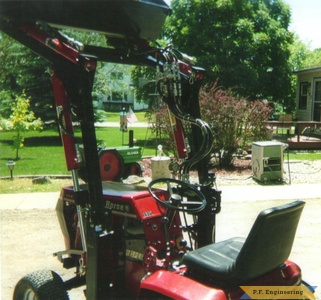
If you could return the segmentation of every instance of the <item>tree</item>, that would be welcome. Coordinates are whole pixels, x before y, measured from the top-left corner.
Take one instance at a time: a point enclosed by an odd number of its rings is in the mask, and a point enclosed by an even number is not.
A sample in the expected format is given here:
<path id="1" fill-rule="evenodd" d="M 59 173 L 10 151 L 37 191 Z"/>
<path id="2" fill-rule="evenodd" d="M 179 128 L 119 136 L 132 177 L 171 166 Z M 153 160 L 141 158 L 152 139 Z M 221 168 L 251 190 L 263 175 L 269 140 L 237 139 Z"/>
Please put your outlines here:
<path id="1" fill-rule="evenodd" d="M 294 35 L 294 41 L 290 48 L 291 51 L 290 62 L 293 71 L 297 71 L 299 70 L 317 67 L 321 67 L 321 48 L 316 48 L 318 49 L 311 50 L 310 44 L 307 44 L 300 40 L 299 36 L 298 35 Z"/>
<path id="2" fill-rule="evenodd" d="M 19 158 L 19 151 L 24 145 L 24 135 L 26 131 L 31 130 L 36 130 L 42 128 L 42 123 L 40 119 L 36 119 L 33 112 L 29 111 L 30 101 L 23 93 L 21 96 L 17 97 L 15 102 L 12 108 L 12 114 L 9 119 L 12 128 L 16 134 L 13 138 L 13 149 L 16 150 L 16 160 L 20 159 Z"/>
<path id="3" fill-rule="evenodd" d="M 6 90 L 0 90 L 0 119 L 4 118 L 5 119 L 9 118 L 9 117 L 11 113 L 11 105 L 13 101 L 12 98 L 10 91 Z"/>
<path id="4" fill-rule="evenodd" d="M 54 104 L 51 84 L 50 73 L 51 65 L 44 59 L 35 54 L 21 44 L 4 34 L 0 33 L 0 62 L 1 68 L 0 83 L 2 91 L 6 91 L 6 98 L 3 93 L 0 96 L 1 101 L 7 100 L 8 104 L 24 92 L 30 99 L 30 108 L 36 115 L 44 120 L 49 119 L 53 119 L 55 115 L 55 111 L 52 109 Z"/>
<path id="5" fill-rule="evenodd" d="M 173 12 L 166 22 L 165 34 L 171 41 L 175 47 L 197 58 L 197 64 L 206 68 L 209 82 L 213 82 L 219 79 L 219 84 L 229 89 L 233 89 L 237 93 L 252 100 L 257 99 L 266 99 L 279 102 L 290 111 L 294 108 L 294 101 L 292 97 L 290 75 L 292 70 L 289 62 L 290 52 L 289 48 L 292 42 L 293 34 L 288 29 L 290 18 L 290 7 L 281 0 L 172 0 L 172 6 Z"/>
<path id="6" fill-rule="evenodd" d="M 307 68 L 320 67 L 321 65 L 321 48 L 319 48 L 312 51 L 309 51 L 306 57 L 306 58 L 303 63 L 302 68 Z"/>
<path id="7" fill-rule="evenodd" d="M 158 98 L 156 97 L 157 93 L 156 89 L 155 80 L 156 72 L 154 68 L 150 67 L 145 67 L 137 66 L 132 69 L 131 76 L 132 81 L 135 88 L 136 94 L 136 98 L 138 101 L 142 101 L 148 104 L 148 107 L 152 109 L 157 108 L 158 104 Z"/>
<path id="8" fill-rule="evenodd" d="M 307 63 L 308 60 L 312 53 L 313 53 L 305 43 L 301 41 L 297 35 L 294 35 L 294 41 L 291 46 L 290 49 L 291 54 L 289 60 L 293 72 L 300 70 L 304 68 L 309 67 L 309 63 Z M 296 80 L 296 75 L 295 78 Z"/>
<path id="9" fill-rule="evenodd" d="M 54 99 L 52 90 L 51 79 L 52 65 L 44 59 L 35 54 L 25 47 L 6 35 L 0 33 L 0 63 L 1 67 L 0 80 L 1 91 L 0 92 L 0 114 L 3 118 L 7 118 L 10 114 L 10 108 L 14 98 L 23 92 L 31 99 L 30 104 L 30 109 L 34 112 L 36 117 L 39 117 L 44 120 L 51 120 L 56 118 L 56 114 L 54 108 Z M 109 70 L 113 68 L 114 64 L 99 62 L 97 68 L 93 90 L 93 97 L 94 101 L 98 100 L 101 95 L 105 95 L 110 92 L 112 84 L 116 82 L 111 78 Z M 86 45 L 92 45 L 106 47 L 107 41 L 105 36 L 94 32 L 82 32 L 74 30 L 61 30 L 62 33 Z M 131 66 L 127 66 L 121 65 L 122 71 L 130 74 Z M 127 83 L 127 89 L 129 88 Z"/>
<path id="10" fill-rule="evenodd" d="M 158 93 L 156 87 L 155 79 L 156 75 L 156 70 L 154 67 L 146 66 L 134 66 L 131 71 L 131 77 L 133 85 L 135 89 L 137 101 L 145 102 L 151 110 L 158 109 L 160 104 L 159 103 Z M 161 47 L 166 47 L 168 42 L 164 39 L 158 39 L 157 42 L 156 48 Z"/>

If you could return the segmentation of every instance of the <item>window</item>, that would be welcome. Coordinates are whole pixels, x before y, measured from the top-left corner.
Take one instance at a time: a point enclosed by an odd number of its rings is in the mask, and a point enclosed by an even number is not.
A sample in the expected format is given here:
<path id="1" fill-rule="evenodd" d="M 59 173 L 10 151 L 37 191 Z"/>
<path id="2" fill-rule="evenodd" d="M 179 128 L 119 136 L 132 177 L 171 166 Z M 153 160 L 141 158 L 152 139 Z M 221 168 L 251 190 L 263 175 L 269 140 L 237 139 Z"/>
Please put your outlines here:
<path id="1" fill-rule="evenodd" d="M 116 101 L 121 102 L 119 101 L 126 102 L 128 101 L 128 94 L 122 91 L 113 91 L 112 90 L 111 97 L 109 96 L 108 98 L 110 102 L 110 100 L 112 101 Z"/>
<path id="2" fill-rule="evenodd" d="M 123 80 L 124 78 L 124 76 L 122 72 L 111 72 L 111 76 L 110 74 L 111 79 L 118 80 Z"/>
<path id="3" fill-rule="evenodd" d="M 299 100 L 299 109 L 307 109 L 307 96 L 308 86 L 308 82 L 302 82 L 300 83 Z"/>
<path id="4" fill-rule="evenodd" d="M 123 99 L 123 93 L 120 91 L 113 91 L 112 94 L 112 101 L 122 101 Z"/>
<path id="5" fill-rule="evenodd" d="M 319 78 L 318 81 L 315 82 L 315 94 L 314 101 L 317 102 L 321 102 L 321 82 Z"/>

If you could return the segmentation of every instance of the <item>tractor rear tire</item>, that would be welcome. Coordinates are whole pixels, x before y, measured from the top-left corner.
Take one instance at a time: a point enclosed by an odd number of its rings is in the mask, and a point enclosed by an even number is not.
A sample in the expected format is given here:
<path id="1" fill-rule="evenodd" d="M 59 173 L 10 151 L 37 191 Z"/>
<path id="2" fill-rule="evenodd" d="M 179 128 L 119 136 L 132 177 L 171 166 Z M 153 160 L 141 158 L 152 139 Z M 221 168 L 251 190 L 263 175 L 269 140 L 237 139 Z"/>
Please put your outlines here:
<path id="1" fill-rule="evenodd" d="M 25 276 L 19 281 L 15 287 L 13 297 L 14 300 L 68 300 L 69 298 L 68 294 L 64 286 L 63 280 L 61 278 L 56 272 L 49 270 L 40 270 L 31 273 Z"/>

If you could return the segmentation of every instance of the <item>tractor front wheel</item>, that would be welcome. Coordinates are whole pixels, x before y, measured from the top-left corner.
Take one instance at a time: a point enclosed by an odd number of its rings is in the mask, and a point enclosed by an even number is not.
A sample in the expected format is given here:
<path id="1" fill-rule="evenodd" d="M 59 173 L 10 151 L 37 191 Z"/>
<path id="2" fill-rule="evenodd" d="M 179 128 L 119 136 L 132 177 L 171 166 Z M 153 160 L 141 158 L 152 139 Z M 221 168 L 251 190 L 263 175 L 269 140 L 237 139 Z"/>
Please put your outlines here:
<path id="1" fill-rule="evenodd" d="M 59 275 L 53 271 L 49 270 L 40 270 L 31 273 L 25 276 L 19 281 L 15 287 L 13 297 L 14 300 L 68 300 L 69 298 L 68 294 L 64 286 L 63 281 Z"/>

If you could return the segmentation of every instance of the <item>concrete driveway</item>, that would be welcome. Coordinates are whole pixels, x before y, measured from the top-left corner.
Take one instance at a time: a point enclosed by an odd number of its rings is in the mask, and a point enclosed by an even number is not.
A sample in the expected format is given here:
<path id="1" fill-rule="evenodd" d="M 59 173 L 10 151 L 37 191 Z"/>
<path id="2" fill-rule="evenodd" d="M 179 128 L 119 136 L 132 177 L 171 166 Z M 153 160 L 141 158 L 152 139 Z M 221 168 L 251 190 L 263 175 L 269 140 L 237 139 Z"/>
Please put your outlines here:
<path id="1" fill-rule="evenodd" d="M 64 270 L 56 259 L 52 257 L 52 253 L 63 249 L 63 241 L 55 214 L 54 209 L 59 193 L 34 193 L 30 194 L 0 194 L 0 211 L 1 277 L 1 299 L 11 299 L 14 287 L 18 280 L 29 272 L 40 269 L 52 269 L 56 271 L 64 278 L 71 276 L 72 271 Z M 257 215 L 261 210 L 298 199 L 307 201 L 297 231 L 296 238 L 290 258 L 298 264 L 302 269 L 304 279 L 314 286 L 321 286 L 321 258 L 319 252 L 321 248 L 321 220 L 320 216 L 321 208 L 321 184 L 303 185 L 291 186 L 228 186 L 222 187 L 222 211 L 217 217 L 217 226 L 216 237 L 217 241 L 236 236 L 247 236 L 250 229 Z M 78 289 L 70 293 L 70 298 L 75 300 L 84 299 L 82 291 Z M 320 299 L 320 288 L 317 288 L 317 295 Z"/>

